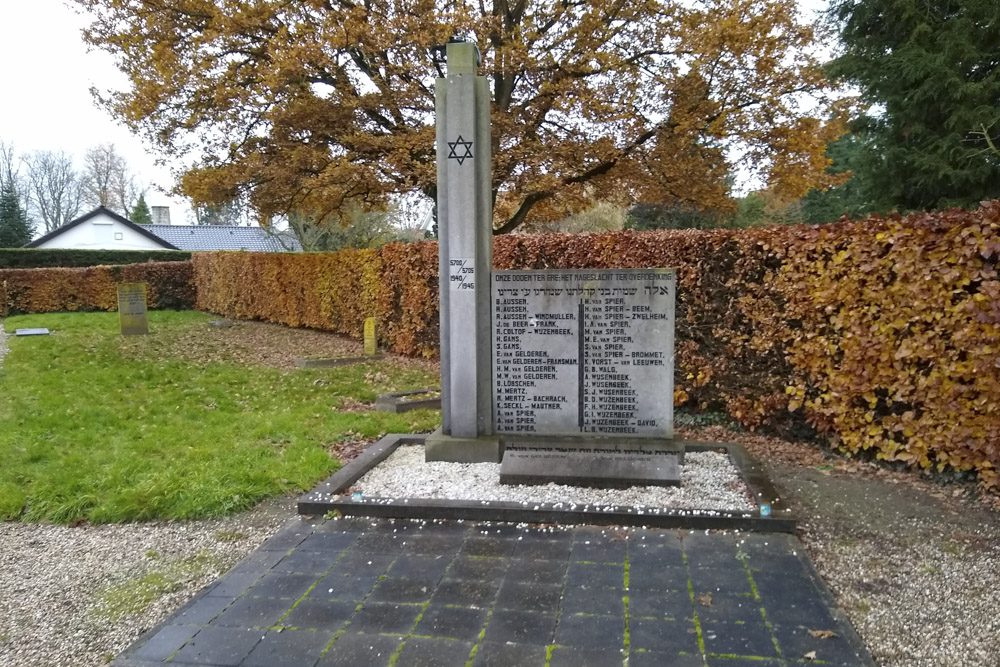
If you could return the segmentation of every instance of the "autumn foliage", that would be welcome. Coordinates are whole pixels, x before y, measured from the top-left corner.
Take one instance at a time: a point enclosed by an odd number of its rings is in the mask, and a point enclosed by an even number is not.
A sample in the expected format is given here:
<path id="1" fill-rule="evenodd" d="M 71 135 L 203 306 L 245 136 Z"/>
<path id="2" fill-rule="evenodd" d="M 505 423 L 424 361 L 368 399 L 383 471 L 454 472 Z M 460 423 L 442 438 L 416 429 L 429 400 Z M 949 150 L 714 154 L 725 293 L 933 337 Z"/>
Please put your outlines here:
<path id="1" fill-rule="evenodd" d="M 678 273 L 676 341 L 676 401 L 701 409 L 724 410 L 749 428 L 763 426 L 794 435 L 807 426 L 828 435 L 834 445 L 852 453 L 871 452 L 877 457 L 921 467 L 976 471 L 984 487 L 1000 488 L 1000 421 L 996 412 L 1000 403 L 1000 287 L 995 266 L 1000 255 L 1000 201 L 973 212 L 956 211 L 825 225 L 742 230 L 631 232 L 505 236 L 495 239 L 494 265 L 500 269 L 675 267 Z M 434 356 L 438 342 L 437 251 L 434 243 L 391 244 L 380 250 L 316 254 L 206 253 L 194 257 L 199 306 L 234 317 L 252 317 L 360 336 L 364 316 L 378 318 L 380 343 L 401 354 Z"/>
<path id="2" fill-rule="evenodd" d="M 117 283 L 142 282 L 147 284 L 147 301 L 149 309 L 188 309 L 194 306 L 193 266 L 189 262 L 150 262 L 130 265 L 75 268 L 0 269 L 0 315 L 70 311 L 117 310 Z"/>
<path id="3" fill-rule="evenodd" d="M 320 221 L 341 218 L 352 205 L 380 206 L 394 194 L 420 192 L 432 199 L 435 194 L 434 95 L 446 68 L 437 48 L 458 35 L 475 41 L 483 57 L 480 72 L 490 84 L 495 228 L 506 233 L 525 223 L 558 220 L 602 200 L 682 203 L 701 210 L 729 207 L 727 177 L 737 170 L 757 176 L 782 195 L 797 197 L 837 179 L 826 172 L 825 144 L 843 133 L 844 104 L 830 100 L 831 88 L 813 54 L 818 43 L 812 27 L 801 20 L 795 0 L 590 0 L 586 2 L 487 2 L 415 0 L 270 2 L 263 0 L 74 0 L 92 21 L 84 34 L 88 44 L 112 54 L 127 83 L 122 90 L 100 92 L 108 110 L 166 154 L 194 165 L 180 181 L 184 192 L 199 203 L 225 203 L 240 195 L 250 199 L 262 221 L 294 211 Z"/>

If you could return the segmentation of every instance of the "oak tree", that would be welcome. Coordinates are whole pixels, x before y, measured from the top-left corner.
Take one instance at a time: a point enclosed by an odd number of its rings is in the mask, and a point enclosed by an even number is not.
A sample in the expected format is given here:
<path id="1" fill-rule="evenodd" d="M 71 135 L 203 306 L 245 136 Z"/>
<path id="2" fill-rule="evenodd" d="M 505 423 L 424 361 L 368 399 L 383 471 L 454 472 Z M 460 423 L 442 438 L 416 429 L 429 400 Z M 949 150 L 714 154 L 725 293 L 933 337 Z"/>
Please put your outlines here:
<path id="1" fill-rule="evenodd" d="M 113 54 L 130 84 L 125 89 L 98 94 L 111 112 L 169 156 L 197 163 L 180 180 L 185 193 L 201 203 L 219 203 L 247 196 L 263 220 L 295 211 L 318 221 L 345 217 L 352 206 L 382 207 L 393 194 L 418 191 L 435 196 L 434 86 L 446 69 L 436 48 L 457 35 L 476 40 L 492 90 L 494 227 L 499 232 L 511 231 L 526 221 L 557 220 L 601 201 L 678 203 L 704 210 L 728 206 L 726 176 L 737 167 L 792 197 L 831 181 L 823 148 L 842 131 L 839 104 L 827 98 L 828 84 L 810 54 L 816 36 L 799 18 L 794 0 L 306 0 L 291 3 L 259 0 L 75 0 L 92 18 L 86 41 Z"/>

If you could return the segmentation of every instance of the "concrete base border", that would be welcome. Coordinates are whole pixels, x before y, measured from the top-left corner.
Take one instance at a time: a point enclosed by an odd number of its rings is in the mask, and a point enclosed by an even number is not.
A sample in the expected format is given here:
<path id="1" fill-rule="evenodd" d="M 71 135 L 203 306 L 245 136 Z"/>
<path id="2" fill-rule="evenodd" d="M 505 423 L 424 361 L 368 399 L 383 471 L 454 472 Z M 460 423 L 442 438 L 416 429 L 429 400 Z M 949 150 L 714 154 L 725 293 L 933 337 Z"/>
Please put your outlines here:
<path id="1" fill-rule="evenodd" d="M 490 521 L 522 523 L 544 523 L 645 526 L 649 527 L 794 533 L 796 524 L 789 508 L 781 501 L 769 479 L 750 458 L 743 447 L 735 443 L 683 442 L 688 451 L 726 451 L 760 505 L 771 504 L 771 515 L 765 517 L 755 513 L 684 509 L 653 509 L 637 510 L 631 507 L 605 506 L 571 510 L 558 504 L 547 503 L 533 506 L 507 502 L 406 498 L 367 497 L 357 503 L 343 493 L 369 470 L 387 458 L 402 444 L 423 444 L 427 435 L 405 434 L 388 434 L 336 473 L 300 498 L 297 512 L 304 515 L 321 515 L 331 511 L 353 516 Z"/>

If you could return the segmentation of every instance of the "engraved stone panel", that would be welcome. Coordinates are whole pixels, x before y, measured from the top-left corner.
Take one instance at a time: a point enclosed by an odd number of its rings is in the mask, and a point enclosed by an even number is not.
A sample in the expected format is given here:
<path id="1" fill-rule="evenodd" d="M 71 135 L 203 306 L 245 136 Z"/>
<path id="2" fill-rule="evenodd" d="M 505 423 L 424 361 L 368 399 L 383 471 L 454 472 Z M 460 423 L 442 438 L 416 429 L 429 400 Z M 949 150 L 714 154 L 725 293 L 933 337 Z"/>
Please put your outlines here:
<path id="1" fill-rule="evenodd" d="M 500 483 L 531 485 L 552 483 L 576 486 L 603 488 L 629 488 L 635 486 L 680 486 L 680 477 L 677 456 L 673 454 L 593 450 L 571 451 L 538 448 L 520 449 L 507 448 L 500 469 Z"/>
<path id="2" fill-rule="evenodd" d="M 492 288 L 494 357 L 494 416 L 496 433 L 602 436 L 624 434 L 647 437 L 672 438 L 673 402 L 673 350 L 675 275 L 670 269 L 590 269 L 582 270 L 493 271 Z"/>

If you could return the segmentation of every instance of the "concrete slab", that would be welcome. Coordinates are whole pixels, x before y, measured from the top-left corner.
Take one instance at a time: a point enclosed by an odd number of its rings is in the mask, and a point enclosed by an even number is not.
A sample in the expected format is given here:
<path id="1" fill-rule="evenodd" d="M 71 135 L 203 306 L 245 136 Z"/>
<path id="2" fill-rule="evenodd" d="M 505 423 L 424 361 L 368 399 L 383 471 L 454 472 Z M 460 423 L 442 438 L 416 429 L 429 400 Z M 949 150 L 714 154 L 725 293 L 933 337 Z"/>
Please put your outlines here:
<path id="1" fill-rule="evenodd" d="M 680 473 L 676 456 L 671 454 L 659 454 L 622 451 L 561 451 L 549 448 L 533 448 L 515 449 L 507 447 L 500 468 L 500 483 L 515 485 L 541 485 L 551 483 L 583 487 L 606 488 L 629 488 L 633 486 L 680 486 Z"/>
<path id="2" fill-rule="evenodd" d="M 19 337 L 30 336 L 46 335 L 50 335 L 50 332 L 48 328 L 20 328 L 15 330 L 15 335 Z"/>
<path id="3" fill-rule="evenodd" d="M 772 534 L 757 538 L 740 534 L 646 528 L 544 527 L 498 523 L 347 518 L 335 520 L 293 519 L 263 548 L 136 642 L 111 664 L 121 667 L 162 664 L 253 665 L 480 665 L 675 665 L 798 664 L 814 654 L 816 663 L 842 667 L 868 667 L 874 663 L 805 555 L 802 544 L 792 535 Z M 282 560 L 301 563 L 301 573 L 280 570 Z M 823 639 L 807 631 L 824 629 L 835 634 Z M 430 544 L 438 547 L 434 554 L 421 553 Z M 256 572 L 253 584 L 245 582 L 248 571 Z"/>

